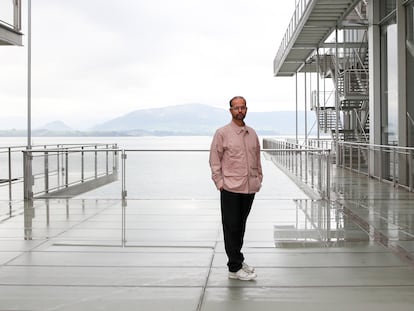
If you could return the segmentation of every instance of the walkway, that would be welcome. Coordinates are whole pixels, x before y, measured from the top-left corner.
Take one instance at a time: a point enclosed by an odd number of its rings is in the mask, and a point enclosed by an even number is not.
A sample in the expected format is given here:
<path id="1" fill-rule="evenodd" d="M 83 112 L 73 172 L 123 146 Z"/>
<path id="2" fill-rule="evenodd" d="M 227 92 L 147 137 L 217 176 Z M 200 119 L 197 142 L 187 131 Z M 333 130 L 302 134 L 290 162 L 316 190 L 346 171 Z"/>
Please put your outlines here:
<path id="1" fill-rule="evenodd" d="M 257 267 L 258 277 L 256 281 L 244 282 L 228 279 L 222 237 L 217 197 L 197 199 L 129 199 L 123 207 L 122 200 L 94 198 L 94 193 L 72 199 L 36 200 L 33 208 L 0 224 L 0 310 L 74 310 L 78 311 L 109 310 L 227 310 L 337 310 L 414 310 L 414 271 L 410 263 L 400 257 L 414 254 L 414 206 L 409 204 L 414 195 L 347 172 L 335 171 L 336 190 L 345 196 L 333 205 L 311 200 L 272 164 L 266 161 L 264 167 L 266 173 L 264 189 L 257 196 L 248 224 L 244 251 L 247 262 Z M 392 248 L 382 245 L 373 238 L 379 238 Z"/>

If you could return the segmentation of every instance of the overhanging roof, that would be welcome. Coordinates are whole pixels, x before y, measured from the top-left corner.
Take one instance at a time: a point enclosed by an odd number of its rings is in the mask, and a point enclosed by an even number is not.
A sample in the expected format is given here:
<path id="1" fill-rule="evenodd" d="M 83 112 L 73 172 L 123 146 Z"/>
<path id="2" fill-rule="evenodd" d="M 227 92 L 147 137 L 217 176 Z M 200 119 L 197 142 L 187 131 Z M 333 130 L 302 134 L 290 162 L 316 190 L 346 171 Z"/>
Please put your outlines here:
<path id="1" fill-rule="evenodd" d="M 305 62 L 311 55 L 315 49 L 321 46 L 338 25 L 338 28 L 344 19 L 351 11 L 360 0 L 300 0 L 293 16 L 274 60 L 274 76 L 292 76 L 302 68 Z"/>
<path id="2" fill-rule="evenodd" d="M 0 23 L 0 45 L 13 45 L 22 46 L 22 33 L 13 29 L 13 28 L 7 26 Z"/>

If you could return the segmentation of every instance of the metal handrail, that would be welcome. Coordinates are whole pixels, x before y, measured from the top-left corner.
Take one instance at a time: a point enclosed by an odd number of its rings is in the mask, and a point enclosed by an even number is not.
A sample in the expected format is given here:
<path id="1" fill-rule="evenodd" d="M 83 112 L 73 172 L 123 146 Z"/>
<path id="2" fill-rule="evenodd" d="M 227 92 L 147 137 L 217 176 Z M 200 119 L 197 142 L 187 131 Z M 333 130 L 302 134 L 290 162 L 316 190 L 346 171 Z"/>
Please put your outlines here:
<path id="1" fill-rule="evenodd" d="M 332 150 L 323 148 L 316 148 L 309 146 L 304 146 L 294 143 L 272 139 L 266 139 L 263 141 L 264 149 L 271 156 L 275 163 L 289 175 L 290 175 L 300 183 L 309 187 L 311 191 L 318 194 L 321 198 L 330 201 L 330 191 L 331 151 Z"/>
<path id="2" fill-rule="evenodd" d="M 85 183 L 89 181 L 97 180 L 101 177 L 116 174 L 118 169 L 117 158 L 119 151 L 115 143 L 112 148 L 108 148 L 109 144 L 90 144 L 92 145 L 79 146 L 75 147 L 72 145 L 67 147 L 38 149 L 32 150 L 22 150 L 23 154 L 24 172 L 24 199 L 31 199 L 36 195 L 47 195 L 51 192 L 69 188 L 75 185 Z M 69 155 L 81 153 L 81 156 L 78 170 L 79 176 L 74 180 L 70 181 L 69 176 L 71 172 L 69 172 Z M 93 175 L 85 178 L 85 160 L 84 155 L 88 153 L 94 153 L 93 164 Z M 33 173 L 33 159 L 44 159 L 43 166 L 43 170 L 37 173 Z M 34 193 L 33 188 L 35 184 L 35 180 L 44 180 L 44 187 L 40 190 Z M 98 153 L 105 153 L 105 163 L 104 167 L 98 166 Z M 52 176 L 58 176 L 56 186 L 51 186 L 49 182 Z M 113 152 L 113 161 L 112 168 L 109 168 L 109 153 Z M 53 168 L 49 160 L 52 157 L 56 157 Z M 97 148 L 102 146 L 106 148 Z"/>
<path id="3" fill-rule="evenodd" d="M 399 149 L 403 150 L 405 149 L 414 151 L 414 147 L 406 147 L 390 145 L 369 144 L 355 142 L 338 142 L 338 143 L 346 145 L 352 145 L 359 146 L 357 145 L 369 147 L 387 148 Z"/>
<path id="4" fill-rule="evenodd" d="M 414 147 L 406 147 L 390 145 L 367 144 L 352 142 L 338 142 L 339 156 L 337 159 L 337 165 L 343 168 L 348 169 L 378 180 L 382 182 L 387 182 L 391 183 L 395 186 L 399 186 L 413 192 L 414 186 Z M 376 163 L 380 163 L 380 169 L 375 170 L 370 168 L 371 163 L 367 160 L 366 166 L 363 162 L 363 158 L 371 154 L 377 158 Z M 399 168 L 402 165 L 407 166 L 406 174 L 408 174 L 407 180 L 400 181 Z M 357 164 L 352 160 L 355 158 L 355 152 L 357 156 Z"/>

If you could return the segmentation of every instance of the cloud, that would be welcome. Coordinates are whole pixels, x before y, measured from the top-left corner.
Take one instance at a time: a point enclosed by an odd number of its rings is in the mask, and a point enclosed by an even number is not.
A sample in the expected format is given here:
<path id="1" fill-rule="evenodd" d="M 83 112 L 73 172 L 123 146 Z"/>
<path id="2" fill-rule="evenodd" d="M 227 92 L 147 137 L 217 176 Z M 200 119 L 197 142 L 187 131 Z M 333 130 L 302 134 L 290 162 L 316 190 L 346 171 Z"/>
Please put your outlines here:
<path id="1" fill-rule="evenodd" d="M 293 11 L 294 3 L 270 0 L 251 1 L 243 0 L 210 1 L 200 0 L 92 0 L 86 1 L 76 0 L 32 1 L 32 85 L 33 119 L 45 121 L 61 120 L 72 126 L 80 120 L 103 120 L 138 109 L 198 102 L 215 106 L 227 105 L 228 99 L 237 94 L 244 95 L 249 101 L 249 109 L 253 111 L 294 109 L 294 83 L 292 79 L 273 78 L 272 65 L 273 59 Z M 3 73 L 0 79 L 0 101 L 14 103 L 14 109 L 6 108 L 3 115 L 20 115 L 25 112 L 27 57 L 26 47 L 0 47 L 0 65 Z M 27 33 L 25 20 L 23 32 Z"/>

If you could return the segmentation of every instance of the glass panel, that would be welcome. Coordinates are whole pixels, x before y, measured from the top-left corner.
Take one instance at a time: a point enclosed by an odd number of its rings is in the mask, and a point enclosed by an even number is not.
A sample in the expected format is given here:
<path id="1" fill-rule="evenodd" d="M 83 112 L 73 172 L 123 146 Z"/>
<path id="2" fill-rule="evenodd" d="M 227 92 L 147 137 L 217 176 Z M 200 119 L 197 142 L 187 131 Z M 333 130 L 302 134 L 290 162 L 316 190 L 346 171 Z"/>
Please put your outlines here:
<path id="1" fill-rule="evenodd" d="M 211 180 L 211 174 L 208 162 L 209 155 L 208 152 L 131 152 L 127 153 L 126 168 L 126 187 L 129 199 L 168 199 L 173 197 L 183 199 L 192 199 L 195 197 L 199 199 L 209 199 L 217 197 L 217 192 Z"/>
<path id="2" fill-rule="evenodd" d="M 391 13 L 396 10 L 396 0 L 383 0 L 379 2 L 381 6 L 380 9 L 380 19 L 382 19 L 386 17 Z"/>
<path id="3" fill-rule="evenodd" d="M 406 10 L 407 14 L 406 18 L 407 22 L 406 36 L 407 36 L 406 46 L 407 50 L 406 55 L 407 85 L 407 108 L 408 116 L 407 114 L 408 134 L 408 146 L 414 146 L 414 88 L 410 87 L 413 83 L 414 79 L 414 1 L 408 5 Z"/>
<path id="4" fill-rule="evenodd" d="M 398 140 L 398 121 L 397 80 L 397 35 L 396 23 L 385 25 L 382 26 L 381 47 L 381 66 L 382 70 L 381 79 L 382 101 L 382 144 L 386 145 L 391 144 L 395 144 Z"/>
<path id="5" fill-rule="evenodd" d="M 396 24 L 387 26 L 387 38 L 388 36 L 387 45 L 387 68 L 388 92 L 387 96 L 388 102 L 388 144 L 393 145 L 398 145 L 398 87 L 397 56 L 397 29 Z"/>

